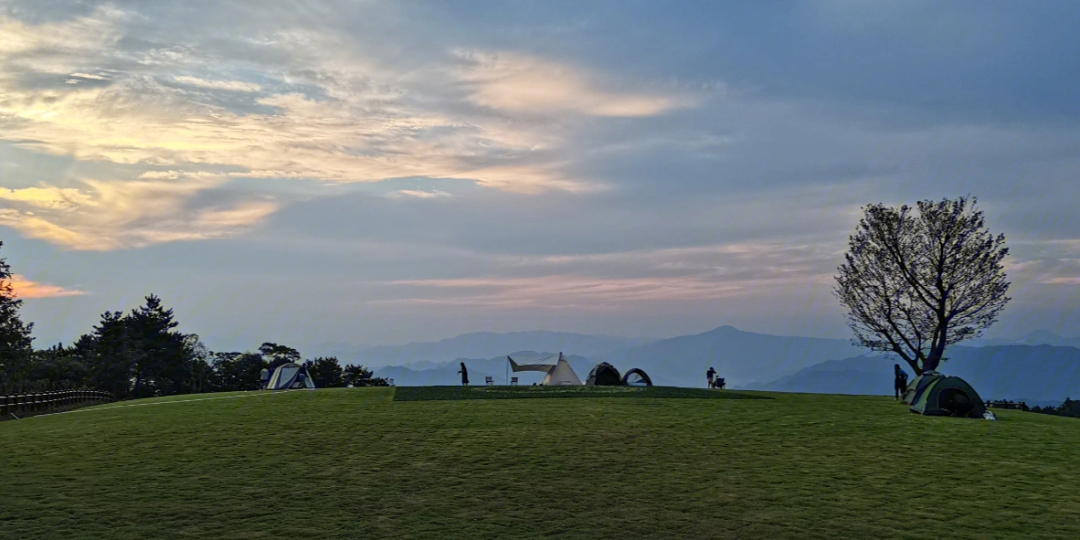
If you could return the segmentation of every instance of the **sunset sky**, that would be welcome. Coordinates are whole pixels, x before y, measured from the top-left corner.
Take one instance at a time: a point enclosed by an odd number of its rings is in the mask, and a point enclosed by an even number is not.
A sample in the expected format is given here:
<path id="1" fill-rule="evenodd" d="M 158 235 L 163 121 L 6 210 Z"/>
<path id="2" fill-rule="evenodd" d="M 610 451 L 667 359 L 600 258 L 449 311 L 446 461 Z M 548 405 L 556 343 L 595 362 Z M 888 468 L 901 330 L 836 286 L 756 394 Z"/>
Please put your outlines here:
<path id="1" fill-rule="evenodd" d="M 473 331 L 551 330 L 662 338 L 727 325 L 758 332 L 850 338 L 830 287 L 863 205 L 974 195 L 992 232 L 1008 237 L 1012 301 L 988 336 L 1012 338 L 1039 328 L 1074 337 L 1080 329 L 1080 3 L 926 1 L 708 2 L 300 1 L 73 2 L 0 0 L 0 240 L 40 348 L 88 332 L 105 310 L 130 310 L 154 292 L 213 350 L 252 349 L 265 340 L 289 344 L 315 355 L 323 343 L 378 344 L 437 339 Z"/>

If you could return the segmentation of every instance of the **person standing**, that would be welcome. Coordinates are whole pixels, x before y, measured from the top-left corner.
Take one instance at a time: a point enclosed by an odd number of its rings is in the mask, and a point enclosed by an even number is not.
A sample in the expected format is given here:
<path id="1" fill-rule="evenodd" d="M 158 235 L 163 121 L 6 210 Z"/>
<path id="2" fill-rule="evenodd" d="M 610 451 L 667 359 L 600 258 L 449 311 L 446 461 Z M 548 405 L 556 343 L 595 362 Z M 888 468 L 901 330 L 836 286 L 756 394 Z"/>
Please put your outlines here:
<path id="1" fill-rule="evenodd" d="M 461 376 L 461 381 L 463 386 L 468 386 L 469 382 L 467 369 L 463 361 L 460 364 L 461 368 L 459 372 L 458 372 Z"/>
<path id="2" fill-rule="evenodd" d="M 715 369 L 712 367 L 710 367 L 707 372 L 708 386 L 710 389 L 714 388 L 714 384 L 716 373 Z"/>
<path id="3" fill-rule="evenodd" d="M 900 368 L 899 364 L 894 364 L 894 376 L 895 374 L 894 384 L 895 398 L 899 401 L 907 389 L 907 381 L 908 375 Z"/>

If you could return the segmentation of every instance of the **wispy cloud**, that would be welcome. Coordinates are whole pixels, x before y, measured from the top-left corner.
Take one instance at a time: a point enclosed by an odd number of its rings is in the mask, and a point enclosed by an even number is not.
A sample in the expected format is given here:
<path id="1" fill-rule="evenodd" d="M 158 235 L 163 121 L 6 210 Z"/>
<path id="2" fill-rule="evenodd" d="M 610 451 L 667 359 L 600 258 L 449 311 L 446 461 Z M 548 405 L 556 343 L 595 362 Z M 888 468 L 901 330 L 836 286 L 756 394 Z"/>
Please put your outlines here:
<path id="1" fill-rule="evenodd" d="M 424 199 L 447 198 L 452 196 L 450 193 L 438 190 L 429 191 L 415 190 L 398 190 L 389 193 L 387 196 L 393 198 L 415 198 Z"/>
<path id="2" fill-rule="evenodd" d="M 216 238 L 256 224 L 277 209 L 277 203 L 265 200 L 243 201 L 224 207 L 192 206 L 188 203 L 202 191 L 220 185 L 223 179 L 202 177 L 184 182 L 151 179 L 147 180 L 117 181 L 86 180 L 85 189 L 38 187 L 0 191 L 0 199 L 9 207 L 0 209 L 0 224 L 16 229 L 27 237 L 41 239 L 73 249 L 100 251 L 144 246 L 162 242 Z"/>
<path id="3" fill-rule="evenodd" d="M 258 92 L 262 89 L 259 84 L 247 82 L 231 80 L 208 80 L 190 76 L 177 76 L 172 79 L 179 83 L 191 86 L 202 88 L 243 92 Z"/>
<path id="4" fill-rule="evenodd" d="M 557 190 L 581 194 L 605 189 L 608 184 L 584 174 L 568 172 L 569 163 L 551 153 L 563 143 L 560 127 L 477 111 L 468 102 L 515 114 L 582 114 L 598 116 L 652 116 L 687 104 L 684 98 L 660 93 L 609 89 L 585 69 L 538 57 L 509 53 L 470 52 L 466 70 L 453 73 L 434 71 L 421 78 L 333 52 L 349 39 L 345 34 L 288 32 L 256 44 L 278 63 L 261 66 L 274 86 L 231 78 L 228 62 L 213 70 L 214 76 L 191 75 L 208 71 L 210 55 L 195 46 L 124 49 L 129 13 L 101 7 L 91 15 L 63 23 L 34 25 L 0 17 L 0 49 L 12 55 L 5 61 L 10 73 L 38 77 L 44 72 L 31 58 L 48 58 L 45 70 L 65 74 L 68 80 L 108 83 L 25 86 L 14 76 L 0 78 L 0 117 L 5 120 L 5 138 L 34 151 L 71 157 L 79 163 L 116 164 L 114 180 L 84 179 L 89 191 L 51 182 L 0 196 L 7 204 L 0 221 L 31 237 L 81 249 L 114 249 L 176 239 L 217 237 L 199 224 L 221 223 L 221 213 L 185 219 L 178 229 L 174 217 L 194 195 L 218 184 L 201 180 L 208 176 L 240 176 L 340 182 L 377 182 L 388 178 L 419 177 L 467 179 L 493 189 L 523 193 Z M 472 90 L 461 98 L 429 80 L 438 75 L 457 78 Z M 265 216 L 273 205 L 263 202 L 228 215 Z M 396 193 L 397 197 L 434 198 L 446 195 L 432 191 Z M 154 210 L 136 210 L 131 198 L 152 200 Z M 237 96 L 225 98 L 215 91 L 229 91 Z M 303 59 L 303 71 L 292 65 Z"/>
<path id="5" fill-rule="evenodd" d="M 519 53 L 509 52 L 462 52 L 457 56 L 470 64 L 461 77 L 472 87 L 471 100 L 480 105 L 510 112 L 529 115 L 571 112 L 596 116 L 635 117 L 658 115 L 669 110 L 690 105 L 692 101 L 686 96 L 604 89 L 595 76 L 577 67 Z"/>
<path id="6" fill-rule="evenodd" d="M 410 305 L 455 305 L 502 309 L 538 308 L 551 309 L 573 309 L 591 311 L 610 311 L 625 308 L 626 304 L 650 301 L 713 300 L 733 296 L 745 290 L 741 285 L 690 278 L 593 279 L 573 276 L 548 276 L 541 278 L 514 278 L 427 280 L 399 280 L 389 284 L 424 289 L 419 297 L 371 301 L 373 305 L 387 304 Z M 440 289 L 440 294 L 431 289 Z"/>
<path id="7" fill-rule="evenodd" d="M 41 283 L 30 280 L 24 276 L 15 274 L 10 281 L 14 292 L 18 298 L 27 299 L 62 297 L 82 295 L 86 292 L 75 289 L 68 289 L 63 287 Z"/>
<path id="8" fill-rule="evenodd" d="M 592 311 L 607 311 L 631 308 L 641 304 L 709 301 L 736 297 L 747 294 L 759 296 L 766 287 L 779 297 L 794 290 L 831 284 L 835 254 L 819 245 L 772 242 L 722 244 L 684 248 L 645 250 L 599 254 L 544 256 L 494 256 L 480 259 L 484 268 L 500 274 L 479 278 L 393 280 L 388 283 L 401 291 L 397 298 L 375 300 L 375 304 L 420 305 L 466 305 L 482 308 L 505 309 L 518 308 L 569 309 Z"/>

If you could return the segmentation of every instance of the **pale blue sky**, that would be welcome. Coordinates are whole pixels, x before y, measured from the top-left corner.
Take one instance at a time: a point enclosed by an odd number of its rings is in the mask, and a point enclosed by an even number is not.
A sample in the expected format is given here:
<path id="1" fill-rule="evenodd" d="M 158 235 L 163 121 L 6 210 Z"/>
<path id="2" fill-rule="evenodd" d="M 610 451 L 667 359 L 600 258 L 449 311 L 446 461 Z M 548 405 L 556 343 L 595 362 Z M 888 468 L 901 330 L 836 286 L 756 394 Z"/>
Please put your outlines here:
<path id="1" fill-rule="evenodd" d="M 272 339 L 317 355 L 319 343 L 389 343 L 434 339 L 471 331 L 553 330 L 659 337 L 703 331 L 724 324 L 761 332 L 848 338 L 841 312 L 829 289 L 862 204 L 977 195 L 991 229 L 1009 239 L 1013 301 L 988 336 L 1014 337 L 1038 328 L 1080 335 L 1080 216 L 1080 134 L 1079 3 L 951 2 L 837 0 L 814 2 L 230 2 L 56 2 L 35 0 L 0 3 L 0 252 L 18 273 L 39 346 L 87 333 L 103 311 L 134 308 L 151 291 L 175 309 L 185 331 L 200 333 L 213 349 L 250 348 Z"/>

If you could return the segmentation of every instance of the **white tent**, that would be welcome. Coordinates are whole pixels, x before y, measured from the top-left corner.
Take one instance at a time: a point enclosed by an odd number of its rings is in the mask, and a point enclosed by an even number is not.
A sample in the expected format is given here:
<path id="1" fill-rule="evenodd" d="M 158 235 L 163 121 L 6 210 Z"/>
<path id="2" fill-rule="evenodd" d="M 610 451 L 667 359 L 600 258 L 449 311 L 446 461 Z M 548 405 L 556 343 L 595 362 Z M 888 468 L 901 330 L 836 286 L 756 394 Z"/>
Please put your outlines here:
<path id="1" fill-rule="evenodd" d="M 540 359 L 527 364 L 518 364 L 513 359 L 508 356 L 512 371 L 516 372 L 523 371 L 538 371 L 545 372 L 546 376 L 540 384 L 543 385 L 582 385 L 581 381 L 560 352 L 557 361 L 552 362 L 550 357 Z"/>
<path id="2" fill-rule="evenodd" d="M 315 389 L 314 383 L 306 368 L 299 364 L 295 363 L 286 363 L 276 368 L 271 376 L 266 388 L 269 390 L 276 390 L 302 388 Z"/>

